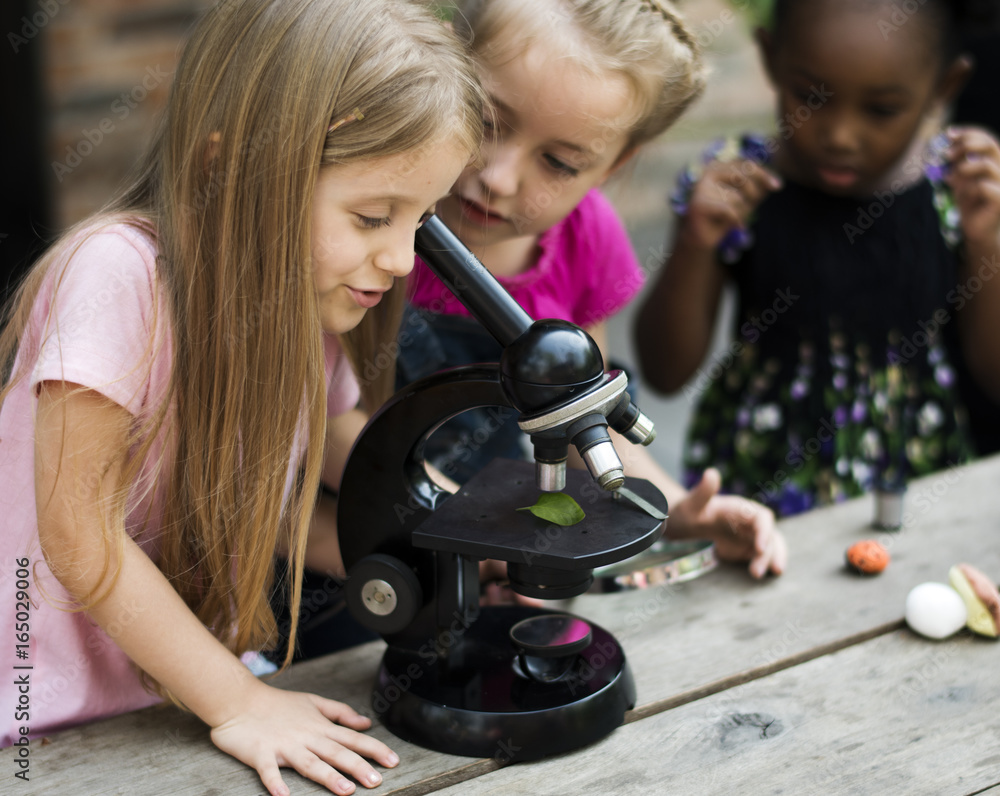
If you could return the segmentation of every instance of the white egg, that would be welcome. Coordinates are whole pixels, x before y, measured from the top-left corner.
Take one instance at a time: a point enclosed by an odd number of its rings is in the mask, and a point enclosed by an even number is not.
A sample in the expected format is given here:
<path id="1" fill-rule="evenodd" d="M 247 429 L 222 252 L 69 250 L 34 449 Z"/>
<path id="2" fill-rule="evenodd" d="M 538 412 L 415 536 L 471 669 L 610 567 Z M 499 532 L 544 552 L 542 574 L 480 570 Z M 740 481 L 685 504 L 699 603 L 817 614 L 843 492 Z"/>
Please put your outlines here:
<path id="1" fill-rule="evenodd" d="M 965 626 L 967 618 L 967 610 L 963 600 L 956 590 L 946 584 L 934 582 L 927 582 L 914 587 L 907 596 L 905 607 L 905 617 L 907 624 L 916 632 L 931 639 L 943 639 L 952 635 Z"/>

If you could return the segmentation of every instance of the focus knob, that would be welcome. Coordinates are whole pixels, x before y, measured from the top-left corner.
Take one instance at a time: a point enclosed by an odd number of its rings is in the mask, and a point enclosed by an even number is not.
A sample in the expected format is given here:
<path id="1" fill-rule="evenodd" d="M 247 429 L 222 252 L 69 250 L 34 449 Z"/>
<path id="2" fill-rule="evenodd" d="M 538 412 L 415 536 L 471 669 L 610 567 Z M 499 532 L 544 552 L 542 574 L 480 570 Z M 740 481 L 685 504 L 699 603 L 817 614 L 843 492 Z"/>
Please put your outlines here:
<path id="1" fill-rule="evenodd" d="M 381 634 L 391 634 L 401 631 L 409 625 L 423 604 L 423 596 L 420 584 L 414 572 L 402 561 L 394 557 L 381 554 L 372 554 L 361 559 L 350 569 L 346 586 L 346 600 L 351 614 L 363 625 Z"/>

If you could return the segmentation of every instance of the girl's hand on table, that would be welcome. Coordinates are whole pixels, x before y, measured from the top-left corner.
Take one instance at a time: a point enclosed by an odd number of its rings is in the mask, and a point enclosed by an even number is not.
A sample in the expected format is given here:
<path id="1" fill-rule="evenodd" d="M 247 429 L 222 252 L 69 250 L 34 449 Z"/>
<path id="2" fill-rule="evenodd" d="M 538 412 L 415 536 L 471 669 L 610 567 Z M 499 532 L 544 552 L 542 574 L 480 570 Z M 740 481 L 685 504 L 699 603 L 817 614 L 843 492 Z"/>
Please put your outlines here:
<path id="1" fill-rule="evenodd" d="M 686 496 L 674 506 L 668 521 L 668 535 L 672 538 L 702 538 L 714 543 L 716 556 L 723 562 L 749 562 L 750 575 L 759 579 L 770 573 L 780 576 L 787 563 L 787 547 L 784 539 L 776 527 L 773 512 L 763 505 L 740 496 L 718 494 L 722 479 L 716 469 L 710 467 L 704 473 L 700 482 Z M 670 533 L 674 529 L 680 530 L 678 534 Z"/>
<path id="2" fill-rule="evenodd" d="M 240 712 L 211 729 L 211 739 L 218 748 L 254 768 L 271 796 L 287 796 L 290 792 L 281 775 L 279 767 L 291 767 L 304 776 L 343 796 L 355 792 L 355 784 L 344 775 L 351 776 L 366 787 L 373 788 L 382 783 L 382 777 L 365 758 L 370 758 L 388 769 L 398 764 L 398 756 L 382 742 L 359 732 L 371 727 L 371 721 L 343 703 L 306 693 L 286 691 L 255 681 L 251 695 L 240 707 Z"/>

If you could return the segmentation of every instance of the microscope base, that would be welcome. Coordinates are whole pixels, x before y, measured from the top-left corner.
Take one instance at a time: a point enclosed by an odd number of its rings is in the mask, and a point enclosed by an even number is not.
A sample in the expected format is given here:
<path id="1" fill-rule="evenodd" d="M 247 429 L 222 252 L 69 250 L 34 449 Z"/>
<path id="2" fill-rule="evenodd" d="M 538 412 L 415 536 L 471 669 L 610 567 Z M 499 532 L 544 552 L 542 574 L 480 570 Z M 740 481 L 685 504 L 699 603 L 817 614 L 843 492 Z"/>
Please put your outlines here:
<path id="1" fill-rule="evenodd" d="M 527 606 L 484 606 L 477 621 L 465 628 L 460 622 L 416 651 L 389 647 L 383 658 L 373 696 L 373 706 L 388 729 L 404 740 L 444 753 L 494 759 L 501 763 L 531 760 L 575 749 L 599 740 L 622 724 L 625 712 L 635 706 L 635 683 L 621 647 L 608 632 L 591 623 L 592 642 L 573 659 L 568 674 L 554 682 L 539 682 L 524 676 L 508 631 L 519 620 L 555 612 Z"/>

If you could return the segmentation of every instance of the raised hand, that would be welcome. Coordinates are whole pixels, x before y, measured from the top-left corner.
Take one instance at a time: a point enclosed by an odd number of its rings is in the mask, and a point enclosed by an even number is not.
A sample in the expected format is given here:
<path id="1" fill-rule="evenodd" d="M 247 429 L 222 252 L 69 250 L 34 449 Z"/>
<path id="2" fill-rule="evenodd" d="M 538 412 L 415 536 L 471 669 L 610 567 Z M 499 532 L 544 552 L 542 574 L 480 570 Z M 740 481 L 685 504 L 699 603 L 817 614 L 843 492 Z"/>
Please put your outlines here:
<path id="1" fill-rule="evenodd" d="M 991 134 L 982 129 L 967 127 L 956 127 L 947 131 L 950 143 L 947 155 L 950 168 L 945 180 L 951 188 L 960 216 L 960 223 L 967 243 L 978 250 L 987 250 L 996 254 L 1000 232 L 1000 145 Z"/>
<path id="2" fill-rule="evenodd" d="M 735 228 L 745 228 L 753 211 L 768 194 L 781 187 L 781 180 L 773 173 L 754 161 L 745 158 L 725 161 L 714 161 L 709 164 L 695 186 L 679 231 L 687 244 L 714 250 L 729 231 Z"/>

